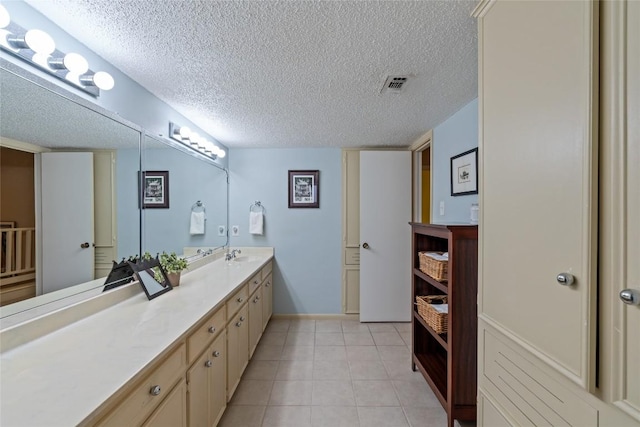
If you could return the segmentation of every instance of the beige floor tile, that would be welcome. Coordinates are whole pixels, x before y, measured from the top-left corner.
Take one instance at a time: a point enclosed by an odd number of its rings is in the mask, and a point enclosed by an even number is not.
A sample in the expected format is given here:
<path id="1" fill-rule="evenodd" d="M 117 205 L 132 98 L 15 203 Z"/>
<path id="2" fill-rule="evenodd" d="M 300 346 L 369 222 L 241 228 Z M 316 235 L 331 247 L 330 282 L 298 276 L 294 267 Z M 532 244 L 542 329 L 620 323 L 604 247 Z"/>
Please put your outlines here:
<path id="1" fill-rule="evenodd" d="M 367 332 L 363 333 L 360 332 L 356 333 L 346 332 L 342 335 L 344 335 L 345 344 L 349 346 L 356 346 L 354 345 L 363 346 L 374 346 L 375 344 L 372 337 L 371 333 Z"/>
<path id="2" fill-rule="evenodd" d="M 311 332 L 315 332 L 316 322 L 315 320 L 303 319 L 297 319 L 293 321 L 292 319 L 289 327 L 289 331 Z"/>
<path id="3" fill-rule="evenodd" d="M 367 324 L 356 321 L 342 321 L 342 331 L 346 333 L 366 333 L 370 332 L 369 328 L 368 328 Z"/>
<path id="4" fill-rule="evenodd" d="M 411 355 L 409 349 L 404 345 L 397 346 L 378 346 L 377 348 L 379 353 L 382 360 L 391 360 L 404 362 L 409 363 L 411 360 Z"/>
<path id="5" fill-rule="evenodd" d="M 284 345 L 287 337 L 287 332 L 265 332 L 262 336 L 259 342 L 260 345 Z"/>
<path id="6" fill-rule="evenodd" d="M 283 360 L 306 360 L 311 361 L 314 357 L 314 346 L 285 346 L 282 350 L 280 358 Z"/>
<path id="7" fill-rule="evenodd" d="M 230 405 L 266 405 L 269 401 L 269 397 L 274 383 L 273 381 L 253 380 L 246 380 L 242 379 L 236 390 L 230 403 Z"/>
<path id="8" fill-rule="evenodd" d="M 400 335 L 402 339 L 408 348 L 411 349 L 412 341 L 412 333 L 410 332 L 400 332 Z"/>
<path id="9" fill-rule="evenodd" d="M 358 413 L 361 426 L 374 427 L 409 427 L 409 424 L 401 407 L 358 407 Z"/>
<path id="10" fill-rule="evenodd" d="M 346 346 L 347 356 L 348 361 L 361 361 L 380 360 L 380 356 L 378 350 L 376 346 Z"/>
<path id="11" fill-rule="evenodd" d="M 419 371 L 412 371 L 412 362 L 401 362 L 392 360 L 388 361 L 384 360 L 383 363 L 386 369 L 389 376 L 392 380 L 410 380 L 422 382 L 425 382 L 425 379 Z"/>
<path id="12" fill-rule="evenodd" d="M 447 427 L 447 417 L 446 413 L 442 407 L 438 408 L 425 408 L 405 407 L 404 411 L 411 427 Z"/>
<path id="13" fill-rule="evenodd" d="M 313 381 L 312 405 L 317 406 L 355 406 L 355 400 L 354 393 L 351 381 L 347 380 L 320 380 Z"/>
<path id="14" fill-rule="evenodd" d="M 431 389 L 425 381 L 421 382 L 417 381 L 392 381 L 398 397 L 402 406 L 407 407 L 437 408 L 441 408 L 441 404 L 433 393 Z"/>
<path id="15" fill-rule="evenodd" d="M 299 331 L 290 331 L 287 335 L 287 337 L 285 342 L 285 346 L 313 346 L 315 343 L 315 333 L 311 332 Z"/>
<path id="16" fill-rule="evenodd" d="M 345 345 L 344 337 L 342 332 L 334 333 L 336 332 L 322 333 L 317 332 L 315 335 L 315 346 L 334 346 Z"/>
<path id="17" fill-rule="evenodd" d="M 312 389 L 313 381 L 274 381 L 269 401 L 268 400 L 269 406 L 274 405 L 283 405 L 287 406 L 296 405 L 311 405 Z"/>
<path id="18" fill-rule="evenodd" d="M 228 406 L 218 426 L 221 427 L 259 427 L 261 426 L 266 407 L 264 406 Z"/>
<path id="19" fill-rule="evenodd" d="M 311 421 L 313 427 L 358 427 L 360 426 L 357 409 L 355 406 L 312 406 Z"/>
<path id="20" fill-rule="evenodd" d="M 311 380 L 313 373 L 313 361 L 295 360 L 281 360 L 275 378 L 277 380 Z"/>
<path id="21" fill-rule="evenodd" d="M 347 360 L 346 346 L 316 346 L 314 353 L 314 360 L 334 360 L 332 361 L 341 360 Z"/>
<path id="22" fill-rule="evenodd" d="M 270 406 L 266 408 L 262 427 L 311 427 L 311 406 Z"/>
<path id="23" fill-rule="evenodd" d="M 405 343 L 402 339 L 399 333 L 395 329 L 390 332 L 372 332 L 373 340 L 377 346 L 388 345 L 405 345 Z"/>
<path id="24" fill-rule="evenodd" d="M 350 378 L 349 366 L 347 360 L 339 360 L 335 361 L 331 360 L 314 360 L 313 379 L 316 380 L 349 380 Z"/>
<path id="25" fill-rule="evenodd" d="M 259 344 L 256 349 L 252 357 L 252 360 L 280 360 L 283 350 L 283 346 L 279 345 L 276 346 L 262 345 Z"/>
<path id="26" fill-rule="evenodd" d="M 404 332 L 411 332 L 412 323 L 410 322 L 395 322 L 397 323 L 393 323 L 393 325 L 397 331 L 401 333 Z"/>
<path id="27" fill-rule="evenodd" d="M 397 332 L 396 328 L 390 323 L 367 323 L 369 329 L 372 333 L 375 332 Z"/>
<path id="28" fill-rule="evenodd" d="M 257 360 L 253 359 L 248 365 L 241 379 L 264 380 L 274 380 L 279 365 L 279 361 L 263 360 Z"/>
<path id="29" fill-rule="evenodd" d="M 388 375 L 382 361 L 378 360 L 366 361 L 359 360 L 355 361 L 349 361 L 351 378 L 354 380 L 373 380 L 388 379 Z"/>
<path id="30" fill-rule="evenodd" d="M 268 324 L 266 330 L 265 328 L 265 332 L 269 333 L 272 332 L 287 332 L 289 329 L 291 321 L 290 320 L 280 319 L 271 319 Z"/>
<path id="31" fill-rule="evenodd" d="M 400 403 L 396 396 L 396 394 L 391 381 L 381 380 L 354 380 L 353 385 L 357 406 L 400 406 Z"/>
<path id="32" fill-rule="evenodd" d="M 342 332 L 342 325 L 340 320 L 321 320 L 316 322 L 316 332 L 322 333 L 333 332 Z"/>

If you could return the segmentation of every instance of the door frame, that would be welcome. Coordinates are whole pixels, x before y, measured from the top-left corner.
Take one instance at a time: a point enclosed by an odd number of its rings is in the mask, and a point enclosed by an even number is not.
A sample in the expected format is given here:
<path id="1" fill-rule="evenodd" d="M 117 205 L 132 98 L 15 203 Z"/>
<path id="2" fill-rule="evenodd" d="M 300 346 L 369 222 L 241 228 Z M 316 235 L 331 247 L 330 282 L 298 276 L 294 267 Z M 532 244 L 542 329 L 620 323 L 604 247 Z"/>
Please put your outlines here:
<path id="1" fill-rule="evenodd" d="M 413 183 L 412 212 L 413 222 L 422 222 L 422 152 L 429 148 L 431 149 L 430 164 L 430 170 L 433 171 L 433 130 L 428 130 L 411 144 L 409 149 L 412 153 L 412 179 Z M 430 205 L 433 211 L 433 178 L 430 181 Z"/>

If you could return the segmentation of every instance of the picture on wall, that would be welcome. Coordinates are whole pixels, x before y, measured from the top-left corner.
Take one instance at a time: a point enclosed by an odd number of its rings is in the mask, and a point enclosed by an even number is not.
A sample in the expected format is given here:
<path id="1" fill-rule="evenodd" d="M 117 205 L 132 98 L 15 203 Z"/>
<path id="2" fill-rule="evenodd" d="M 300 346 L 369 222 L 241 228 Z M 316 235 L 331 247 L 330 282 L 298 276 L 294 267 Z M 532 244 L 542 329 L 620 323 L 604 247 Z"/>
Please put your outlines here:
<path id="1" fill-rule="evenodd" d="M 476 194 L 478 193 L 478 162 L 477 155 L 478 149 L 474 147 L 474 149 L 464 152 L 455 156 L 451 157 L 451 196 L 458 196 Z"/>
<path id="2" fill-rule="evenodd" d="M 288 208 L 319 208 L 319 170 L 289 170 L 289 180 L 288 184 L 289 194 L 289 199 Z"/>
<path id="3" fill-rule="evenodd" d="M 141 179 L 142 189 L 141 193 L 142 207 L 143 209 L 150 208 L 169 208 L 169 171 L 143 171 Z"/>

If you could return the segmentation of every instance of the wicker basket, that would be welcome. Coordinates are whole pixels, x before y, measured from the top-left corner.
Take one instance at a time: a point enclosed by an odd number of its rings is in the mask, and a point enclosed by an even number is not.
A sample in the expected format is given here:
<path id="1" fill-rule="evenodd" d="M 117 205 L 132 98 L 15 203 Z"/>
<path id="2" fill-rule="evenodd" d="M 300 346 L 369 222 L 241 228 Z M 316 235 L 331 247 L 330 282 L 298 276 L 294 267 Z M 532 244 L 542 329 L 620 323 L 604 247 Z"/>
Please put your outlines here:
<path id="1" fill-rule="evenodd" d="M 442 252 L 419 252 L 419 269 L 426 274 L 433 278 L 439 282 L 447 282 L 447 273 L 448 261 L 437 260 L 430 256 L 430 254 L 441 255 L 444 253 Z"/>
<path id="2" fill-rule="evenodd" d="M 438 295 L 436 296 L 416 296 L 416 302 L 419 314 L 432 329 L 438 334 L 442 334 L 447 333 L 448 327 L 448 313 L 440 313 L 432 307 L 433 303 L 443 304 L 447 303 L 447 295 Z"/>

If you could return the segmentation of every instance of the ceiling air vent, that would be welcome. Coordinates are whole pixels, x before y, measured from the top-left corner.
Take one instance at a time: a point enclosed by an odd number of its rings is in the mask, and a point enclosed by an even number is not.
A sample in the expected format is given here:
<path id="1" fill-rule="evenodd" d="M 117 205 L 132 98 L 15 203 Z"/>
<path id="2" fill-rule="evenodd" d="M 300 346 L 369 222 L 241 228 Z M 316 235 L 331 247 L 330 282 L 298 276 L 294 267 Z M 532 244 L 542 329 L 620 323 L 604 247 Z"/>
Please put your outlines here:
<path id="1" fill-rule="evenodd" d="M 408 76 L 388 76 L 382 88 L 381 93 L 390 92 L 388 93 L 393 93 L 397 94 L 402 92 L 404 87 L 408 80 Z"/>

